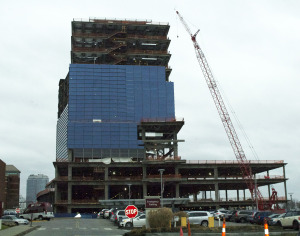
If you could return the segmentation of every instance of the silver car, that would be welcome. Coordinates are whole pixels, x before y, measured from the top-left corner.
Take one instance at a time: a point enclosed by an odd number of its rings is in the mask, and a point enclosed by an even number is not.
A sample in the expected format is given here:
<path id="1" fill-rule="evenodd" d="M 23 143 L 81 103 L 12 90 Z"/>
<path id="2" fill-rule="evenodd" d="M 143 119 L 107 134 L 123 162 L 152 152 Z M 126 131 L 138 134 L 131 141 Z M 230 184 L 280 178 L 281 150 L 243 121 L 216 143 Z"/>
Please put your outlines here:
<path id="1" fill-rule="evenodd" d="M 210 212 L 204 211 L 190 211 L 192 212 L 187 212 L 189 222 L 191 223 L 189 224 L 198 224 L 205 227 L 208 227 L 208 218 L 213 216 Z"/>
<path id="2" fill-rule="evenodd" d="M 29 222 L 27 219 L 22 219 L 15 217 L 17 216 L 11 215 L 6 215 L 1 218 L 1 219 L 3 223 L 14 223 L 15 225 L 24 224 L 26 225 L 30 223 Z"/>

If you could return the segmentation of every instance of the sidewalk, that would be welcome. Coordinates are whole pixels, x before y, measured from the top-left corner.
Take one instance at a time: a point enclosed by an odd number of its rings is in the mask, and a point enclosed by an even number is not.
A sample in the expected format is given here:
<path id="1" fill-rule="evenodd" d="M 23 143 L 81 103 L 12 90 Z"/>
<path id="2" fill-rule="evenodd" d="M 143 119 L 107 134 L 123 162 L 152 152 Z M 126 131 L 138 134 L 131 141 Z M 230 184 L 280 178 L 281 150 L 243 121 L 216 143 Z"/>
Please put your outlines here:
<path id="1" fill-rule="evenodd" d="M 25 235 L 25 234 L 30 232 L 38 228 L 40 226 L 34 226 L 32 227 L 28 225 L 18 225 L 20 226 L 16 226 L 8 228 L 4 230 L 0 230 L 0 236 L 20 236 Z"/>

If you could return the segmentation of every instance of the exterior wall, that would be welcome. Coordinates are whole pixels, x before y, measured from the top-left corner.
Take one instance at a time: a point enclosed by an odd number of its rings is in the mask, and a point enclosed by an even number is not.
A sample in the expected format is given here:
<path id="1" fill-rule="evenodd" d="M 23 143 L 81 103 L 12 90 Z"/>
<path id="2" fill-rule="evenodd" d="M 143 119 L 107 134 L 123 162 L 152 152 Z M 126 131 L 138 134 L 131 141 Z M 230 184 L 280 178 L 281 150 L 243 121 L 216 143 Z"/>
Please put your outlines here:
<path id="1" fill-rule="evenodd" d="M 6 183 L 6 204 L 5 208 L 8 209 L 12 209 L 18 207 L 19 207 L 20 184 L 20 171 L 13 165 L 6 165 L 5 173 Z"/>
<path id="2" fill-rule="evenodd" d="M 19 203 L 20 187 L 20 179 L 19 175 L 9 175 L 6 177 L 7 185 L 6 204 L 6 209 L 13 209 L 19 207 Z"/>
<path id="3" fill-rule="evenodd" d="M 44 190 L 46 185 L 49 181 L 49 180 L 48 176 L 40 174 L 36 175 L 30 175 L 27 180 L 26 197 L 26 204 L 32 203 L 36 202 L 36 196 L 40 191 Z"/>
<path id="4" fill-rule="evenodd" d="M 142 66 L 120 65 L 93 65 L 71 64 L 69 74 L 69 102 L 68 106 L 62 114 L 58 121 L 57 140 L 57 158 L 66 157 L 66 152 L 58 145 L 64 145 L 65 141 L 65 135 L 67 132 L 67 148 L 74 150 L 74 157 L 134 157 L 143 158 L 143 147 L 139 146 L 142 142 L 137 139 L 137 125 L 142 118 L 163 120 L 175 117 L 174 96 L 174 91 L 173 82 L 165 82 L 165 67 L 161 66 Z M 68 116 L 68 128 L 66 133 L 64 128 L 65 126 L 66 116 Z M 63 131 L 63 135 L 59 133 Z"/>
<path id="5" fill-rule="evenodd" d="M 2 203 L 5 203 L 6 201 L 6 191 L 5 174 L 6 165 L 1 159 L 0 161 L 0 205 L 2 201 Z M 1 211 L 0 213 L 1 215 Z"/>
<path id="6" fill-rule="evenodd" d="M 56 132 L 57 132 L 56 139 L 56 158 L 57 160 L 61 160 L 68 159 L 67 137 L 67 133 L 68 117 L 68 104 L 63 111 L 58 119 L 57 123 L 57 127 Z"/>

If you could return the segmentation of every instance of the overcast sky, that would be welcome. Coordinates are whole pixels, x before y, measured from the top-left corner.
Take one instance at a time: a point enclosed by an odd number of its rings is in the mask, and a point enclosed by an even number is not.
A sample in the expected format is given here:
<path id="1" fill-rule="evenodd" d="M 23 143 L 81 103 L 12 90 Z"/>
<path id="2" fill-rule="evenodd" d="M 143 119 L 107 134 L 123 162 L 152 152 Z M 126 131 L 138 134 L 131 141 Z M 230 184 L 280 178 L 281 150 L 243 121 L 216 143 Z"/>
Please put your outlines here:
<path id="1" fill-rule="evenodd" d="M 200 29 L 197 39 L 214 74 L 255 149 L 260 160 L 282 160 L 286 163 L 287 187 L 288 193 L 293 193 L 293 199 L 300 199 L 299 177 L 300 129 L 299 123 L 300 117 L 300 65 L 300 1 L 292 0 L 231 0 L 137 1 L 103 1 L 99 0 L 79 1 L 75 0 L 59 1 L 8 1 L 0 0 L 0 53 L 0 158 L 7 164 L 15 165 L 21 172 L 21 195 L 26 196 L 26 180 L 30 174 L 47 174 L 50 180 L 54 178 L 55 146 L 59 79 L 66 77 L 70 61 L 71 37 L 71 21 L 75 18 L 89 19 L 88 17 L 148 20 L 156 22 L 169 22 L 170 27 L 169 37 L 172 41 L 169 49 L 172 56 L 169 64 L 173 70 L 170 77 L 175 86 L 175 104 L 177 117 L 184 117 L 186 123 L 178 136 L 186 141 L 179 146 L 179 154 L 185 160 L 236 160 L 197 61 L 191 40 L 174 12 L 176 8 L 188 23 L 193 32 Z M 248 160 L 256 160 L 238 128 L 235 124 Z M 284 196 L 283 184 L 275 184 L 279 196 Z M 282 168 L 269 173 L 273 175 L 283 175 Z"/>

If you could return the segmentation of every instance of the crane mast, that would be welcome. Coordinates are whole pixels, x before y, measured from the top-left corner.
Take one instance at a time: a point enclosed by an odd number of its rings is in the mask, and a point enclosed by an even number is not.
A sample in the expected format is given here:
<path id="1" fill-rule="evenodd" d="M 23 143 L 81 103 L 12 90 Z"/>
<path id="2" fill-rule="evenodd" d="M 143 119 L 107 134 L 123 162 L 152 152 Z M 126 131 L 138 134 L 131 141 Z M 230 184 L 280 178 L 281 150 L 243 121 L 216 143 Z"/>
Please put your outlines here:
<path id="1" fill-rule="evenodd" d="M 244 179 L 251 194 L 252 199 L 258 198 L 258 208 L 263 211 L 266 207 L 268 208 L 270 207 L 264 204 L 262 195 L 257 187 L 254 183 L 254 180 L 251 168 L 249 162 L 246 157 L 243 149 L 236 132 L 219 90 L 210 68 L 202 50 L 201 49 L 196 39 L 196 37 L 200 30 L 193 34 L 185 21 L 178 11 L 176 12 L 182 24 L 184 25 L 185 29 L 189 34 L 193 43 L 197 59 L 211 94 L 222 122 L 239 165 Z"/>

